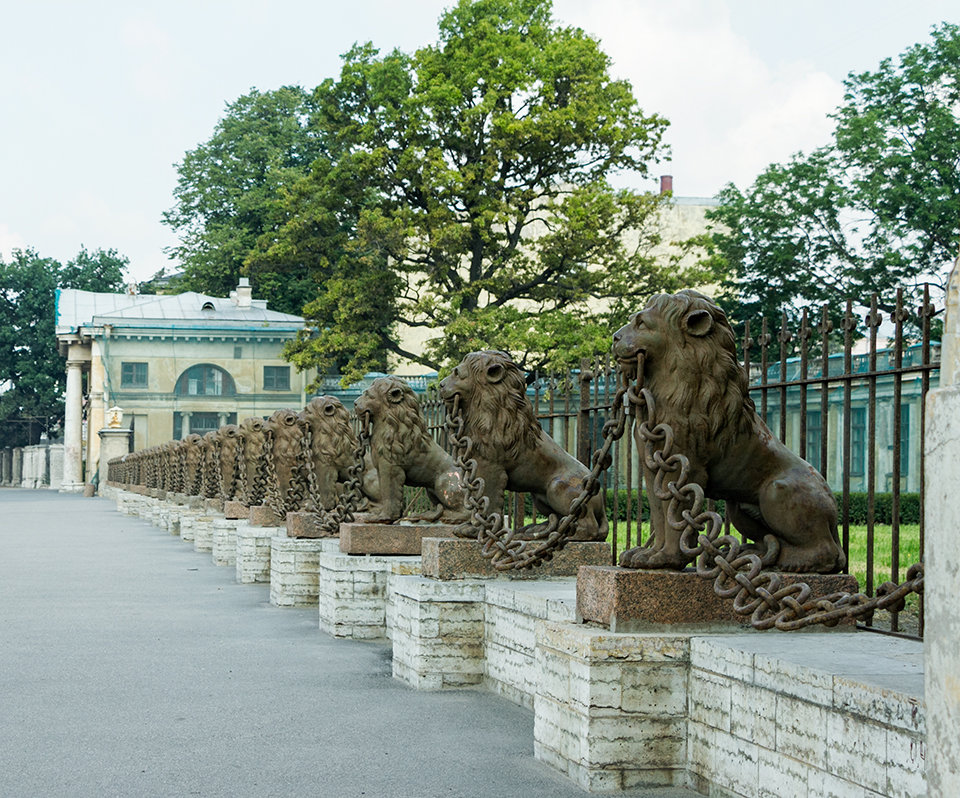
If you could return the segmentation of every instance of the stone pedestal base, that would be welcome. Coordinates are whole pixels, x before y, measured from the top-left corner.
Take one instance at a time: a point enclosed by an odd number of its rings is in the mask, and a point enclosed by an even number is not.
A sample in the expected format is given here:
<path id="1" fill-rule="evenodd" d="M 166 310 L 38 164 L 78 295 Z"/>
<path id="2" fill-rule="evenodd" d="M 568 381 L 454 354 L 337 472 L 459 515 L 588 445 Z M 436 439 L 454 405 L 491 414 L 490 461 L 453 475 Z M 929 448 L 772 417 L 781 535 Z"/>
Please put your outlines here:
<path id="1" fill-rule="evenodd" d="M 481 547 L 475 540 L 458 538 L 424 538 L 422 546 L 423 576 L 437 579 L 481 578 L 499 576 L 514 578 L 538 578 L 558 576 L 576 576 L 579 567 L 585 565 L 603 565 L 610 562 L 610 546 L 604 542 L 570 542 L 550 560 L 530 570 L 498 572 L 482 554 Z"/>
<path id="2" fill-rule="evenodd" d="M 393 636 L 393 676 L 414 688 L 428 690 L 481 684 L 484 676 L 484 581 L 462 580 L 444 582 L 415 576 L 400 576 L 390 580 L 394 601 Z"/>
<path id="3" fill-rule="evenodd" d="M 233 519 L 225 518 L 213 520 L 212 553 L 213 564 L 217 566 L 235 566 L 236 560 L 236 544 L 237 530 L 242 526 L 247 526 L 247 521 L 243 519 Z"/>
<path id="4" fill-rule="evenodd" d="M 281 523 L 281 519 L 268 507 L 261 505 L 250 507 L 248 517 L 251 527 L 278 527 Z"/>
<path id="5" fill-rule="evenodd" d="M 313 539 L 329 537 L 334 537 L 322 530 L 316 513 L 298 511 L 287 513 L 286 520 L 287 537 L 294 538 Z"/>
<path id="6" fill-rule="evenodd" d="M 198 552 L 211 552 L 213 547 L 213 525 L 216 517 L 212 515 L 199 515 L 193 520 L 194 550 Z"/>
<path id="7" fill-rule="evenodd" d="M 281 527 L 256 527 L 252 526 L 238 528 L 236 539 L 236 581 L 241 584 L 270 583 L 271 539 L 275 537 L 285 537 L 285 529 Z"/>
<path id="8" fill-rule="evenodd" d="M 229 520 L 238 519 L 249 519 L 249 509 L 246 505 L 239 501 L 232 500 L 224 502 L 224 506 L 223 510 L 225 518 Z"/>
<path id="9" fill-rule="evenodd" d="M 454 526 L 443 524 L 400 524 L 343 523 L 340 527 L 340 551 L 346 554 L 361 555 L 395 555 L 420 556 L 423 538 L 452 538 Z"/>
<path id="10" fill-rule="evenodd" d="M 197 510 L 189 510 L 181 513 L 180 515 L 179 534 L 182 541 L 189 542 L 193 542 L 195 534 L 194 528 L 194 524 L 197 519 L 201 517 L 201 512 Z"/>
<path id="11" fill-rule="evenodd" d="M 270 604 L 280 607 L 300 607 L 317 606 L 319 570 L 318 561 L 323 551 L 328 550 L 336 545 L 335 541 L 328 539 L 309 540 L 284 537 L 273 537 L 270 542 Z"/>
<path id="12" fill-rule="evenodd" d="M 634 570 L 610 566 L 589 566 L 579 570 L 577 585 L 577 613 L 582 620 L 599 623 L 614 631 L 629 632 L 652 631 L 730 631 L 750 627 L 750 617 L 738 615 L 734 612 L 732 599 L 719 598 L 714 592 L 713 581 L 698 576 L 694 571 Z M 857 580 L 851 575 L 783 574 L 784 585 L 806 582 L 816 596 L 837 592 L 857 592 Z M 845 621 L 834 628 L 852 630 L 854 621 Z"/>
<path id="13" fill-rule="evenodd" d="M 354 639 L 377 639 L 389 636 L 393 620 L 388 600 L 388 584 L 392 574 L 420 574 L 420 557 L 376 556 L 352 556 L 329 550 L 319 555 L 319 629 L 333 636 Z M 338 544 L 334 538 L 331 543 Z"/>
<path id="14" fill-rule="evenodd" d="M 688 636 L 617 635 L 594 628 L 546 622 L 536 626 L 536 667 L 539 677 L 534 704 L 534 749 L 536 758 L 558 769 L 584 789 L 592 791 L 609 791 L 640 787 L 687 786 L 687 714 L 690 641 Z"/>

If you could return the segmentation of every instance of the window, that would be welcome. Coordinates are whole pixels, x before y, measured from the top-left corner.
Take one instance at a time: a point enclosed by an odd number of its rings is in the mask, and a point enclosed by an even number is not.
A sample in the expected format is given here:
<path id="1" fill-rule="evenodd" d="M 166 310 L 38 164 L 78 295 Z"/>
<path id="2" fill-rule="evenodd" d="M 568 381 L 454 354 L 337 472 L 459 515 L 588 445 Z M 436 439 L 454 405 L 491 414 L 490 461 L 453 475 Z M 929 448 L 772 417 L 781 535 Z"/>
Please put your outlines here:
<path id="1" fill-rule="evenodd" d="M 242 346 L 236 345 L 234 348 L 234 356 L 233 354 L 234 359 L 242 359 Z"/>
<path id="2" fill-rule="evenodd" d="M 290 370 L 289 366 L 264 366 L 264 390 L 273 391 L 290 391 Z"/>
<path id="3" fill-rule="evenodd" d="M 236 412 L 224 414 L 213 412 L 201 412 L 185 413 L 175 412 L 173 421 L 174 431 L 174 439 L 180 439 L 191 433 L 203 435 L 207 432 L 218 429 L 224 424 L 235 424 L 237 419 Z"/>
<path id="4" fill-rule="evenodd" d="M 851 408 L 851 452 L 850 475 L 855 476 L 860 476 L 864 474 L 866 440 L 866 407 Z"/>
<path id="5" fill-rule="evenodd" d="M 822 415 L 820 410 L 815 411 L 808 411 L 806 419 L 806 460 L 812 464 L 819 468 L 821 451 L 822 437 Z"/>
<path id="6" fill-rule="evenodd" d="M 147 363 L 141 362 L 121 362 L 121 387 L 134 388 L 143 388 L 147 387 L 147 376 L 148 372 Z"/>
<path id="7" fill-rule="evenodd" d="M 233 380 L 229 374 L 219 367 L 204 364 L 200 364 L 191 367 L 181 374 L 176 386 L 175 393 L 181 396 L 233 396 L 236 392 Z"/>

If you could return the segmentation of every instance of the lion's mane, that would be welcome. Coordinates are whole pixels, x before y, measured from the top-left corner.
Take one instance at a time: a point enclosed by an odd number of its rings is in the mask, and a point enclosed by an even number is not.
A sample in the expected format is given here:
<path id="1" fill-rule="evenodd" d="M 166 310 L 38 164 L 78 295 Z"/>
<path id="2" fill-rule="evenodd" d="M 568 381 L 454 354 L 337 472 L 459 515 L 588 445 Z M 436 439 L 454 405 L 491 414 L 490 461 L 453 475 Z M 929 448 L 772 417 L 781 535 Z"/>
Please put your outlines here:
<path id="1" fill-rule="evenodd" d="M 753 401 L 749 396 L 746 376 L 737 359 L 734 334 L 722 310 L 709 299 L 696 291 L 686 290 L 675 294 L 662 294 L 652 297 L 646 307 L 658 311 L 662 322 L 662 331 L 668 342 L 651 365 L 651 389 L 657 398 L 658 422 L 665 421 L 687 440 L 707 441 L 710 448 L 725 449 L 737 435 L 754 427 L 758 420 Z M 710 334 L 698 337 L 685 332 L 680 321 L 693 311 L 706 311 L 714 321 Z"/>
<path id="2" fill-rule="evenodd" d="M 315 461 L 323 463 L 333 463 L 343 459 L 345 455 L 352 455 L 357 447 L 357 440 L 350 423 L 350 415 L 339 399 L 329 396 L 318 396 L 311 400 L 301 415 L 311 430 L 311 450 Z"/>
<path id="3" fill-rule="evenodd" d="M 412 462 L 416 457 L 428 449 L 430 437 L 421 413 L 419 400 L 410 386 L 402 379 L 389 376 L 376 379 L 365 392 L 359 403 L 358 408 L 369 407 L 375 419 L 371 442 L 376 458 L 398 464 Z M 388 395 L 395 390 L 401 391 L 402 397 L 399 402 L 391 401 Z"/>
<path id="4" fill-rule="evenodd" d="M 467 354 L 461 364 L 469 374 L 472 389 L 465 412 L 467 423 L 465 431 L 472 438 L 477 455 L 498 462 L 516 462 L 525 451 L 535 448 L 541 430 L 526 395 L 526 381 L 521 370 L 508 354 L 494 349 Z M 502 366 L 503 378 L 493 383 L 487 379 L 487 372 L 493 366 Z"/>

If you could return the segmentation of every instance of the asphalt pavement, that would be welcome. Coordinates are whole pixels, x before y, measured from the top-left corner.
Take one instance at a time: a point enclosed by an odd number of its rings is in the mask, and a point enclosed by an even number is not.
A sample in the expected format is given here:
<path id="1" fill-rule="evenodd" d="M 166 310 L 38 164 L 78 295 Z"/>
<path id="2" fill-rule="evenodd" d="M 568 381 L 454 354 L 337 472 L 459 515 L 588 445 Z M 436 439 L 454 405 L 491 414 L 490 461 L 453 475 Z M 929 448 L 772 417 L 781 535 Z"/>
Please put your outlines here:
<path id="1" fill-rule="evenodd" d="M 269 585 L 236 585 L 233 568 L 219 568 L 190 545 L 140 519 L 119 515 L 112 501 L 43 491 L 0 488 L 0 796 L 4 798 L 70 796 L 377 796 L 381 798 L 430 798 L 434 796 L 575 797 L 587 794 L 533 756 L 533 713 L 481 689 L 420 693 L 391 678 L 390 644 L 339 640 L 319 631 L 317 609 L 281 609 L 269 605 Z M 627 793 L 665 798 L 695 795 L 683 789 Z"/>

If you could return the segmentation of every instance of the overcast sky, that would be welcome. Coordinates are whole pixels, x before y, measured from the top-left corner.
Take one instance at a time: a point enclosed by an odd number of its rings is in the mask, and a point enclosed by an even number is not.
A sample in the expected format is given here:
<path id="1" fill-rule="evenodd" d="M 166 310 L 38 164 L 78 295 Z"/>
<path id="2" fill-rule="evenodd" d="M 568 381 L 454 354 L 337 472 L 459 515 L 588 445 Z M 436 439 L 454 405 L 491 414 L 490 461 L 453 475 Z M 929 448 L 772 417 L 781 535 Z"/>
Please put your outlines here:
<path id="1" fill-rule="evenodd" d="M 176 240 L 159 219 L 172 204 L 176 161 L 209 136 L 227 104 L 254 87 L 264 91 L 295 83 L 310 88 L 339 72 L 339 56 L 358 40 L 411 51 L 435 39 L 437 16 L 453 0 L 236 0 L 195 0 L 68 2 L 2 0 L 0 18 L 0 255 L 22 246 L 65 261 L 81 248 L 116 248 L 131 259 L 131 276 L 142 280 L 172 263 L 162 251 Z M 672 161 L 654 166 L 652 174 L 672 174 L 677 196 L 712 196 L 728 181 L 745 188 L 765 165 L 827 142 L 832 125 L 827 116 L 842 100 L 842 82 L 849 72 L 872 70 L 883 59 L 929 37 L 931 25 L 960 18 L 956 0 L 802 0 L 555 0 L 555 18 L 596 36 L 613 61 L 613 75 L 630 80 L 642 107 L 668 117 Z"/>

